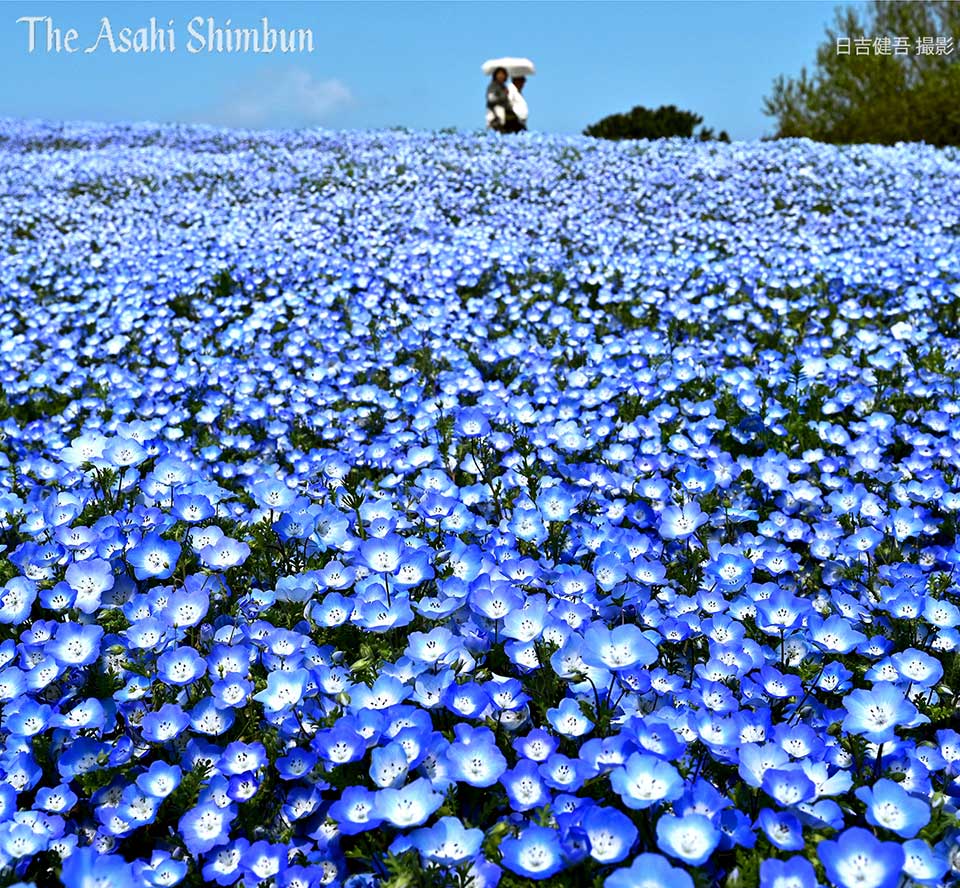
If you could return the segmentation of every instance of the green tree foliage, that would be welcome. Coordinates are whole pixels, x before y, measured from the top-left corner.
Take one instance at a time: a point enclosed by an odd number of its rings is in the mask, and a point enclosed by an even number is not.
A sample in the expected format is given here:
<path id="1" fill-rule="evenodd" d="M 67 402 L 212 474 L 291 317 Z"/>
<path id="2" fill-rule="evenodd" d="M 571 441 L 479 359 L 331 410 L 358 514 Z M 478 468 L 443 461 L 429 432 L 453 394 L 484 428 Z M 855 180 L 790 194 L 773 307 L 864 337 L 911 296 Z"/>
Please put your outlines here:
<path id="1" fill-rule="evenodd" d="M 902 141 L 922 141 L 939 146 L 960 144 L 960 47 L 960 3 L 952 0 L 929 0 L 920 3 L 901 0 L 876 1 L 864 11 L 852 8 L 838 9 L 833 28 L 826 28 L 826 38 L 817 50 L 815 71 L 810 75 L 804 68 L 798 78 L 776 78 L 771 95 L 764 100 L 764 112 L 777 120 L 777 137 L 805 137 L 832 143 L 868 142 L 886 144 Z M 918 53 L 918 39 L 939 37 L 953 38 L 954 52 L 937 55 Z M 850 55 L 837 53 L 837 38 L 870 38 L 869 55 L 857 55 L 852 41 Z M 906 37 L 909 51 L 903 54 L 880 54 L 874 41 Z"/>
<path id="2" fill-rule="evenodd" d="M 702 123 L 702 117 L 692 112 L 681 110 L 672 104 L 651 109 L 639 105 L 626 113 L 613 114 L 584 129 L 584 135 L 611 140 L 636 139 L 651 139 L 677 137 L 693 138 L 696 127 Z M 698 138 L 705 141 L 717 138 L 722 141 L 729 141 L 729 137 L 722 131 L 716 138 L 711 128 L 703 128 L 696 134 Z"/>

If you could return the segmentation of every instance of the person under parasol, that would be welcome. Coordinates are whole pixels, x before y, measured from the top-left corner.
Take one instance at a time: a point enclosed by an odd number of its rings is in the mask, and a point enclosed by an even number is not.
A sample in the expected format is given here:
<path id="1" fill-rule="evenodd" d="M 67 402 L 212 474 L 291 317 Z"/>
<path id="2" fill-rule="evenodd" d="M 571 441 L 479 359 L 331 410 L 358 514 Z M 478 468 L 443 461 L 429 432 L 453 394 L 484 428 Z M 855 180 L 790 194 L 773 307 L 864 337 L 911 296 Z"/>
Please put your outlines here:
<path id="1" fill-rule="evenodd" d="M 482 67 L 483 72 L 491 76 L 486 93 L 487 127 L 501 133 L 513 133 L 525 131 L 527 127 L 528 107 L 523 91 L 527 77 L 535 73 L 535 67 L 529 59 L 510 57 L 487 60 Z"/>

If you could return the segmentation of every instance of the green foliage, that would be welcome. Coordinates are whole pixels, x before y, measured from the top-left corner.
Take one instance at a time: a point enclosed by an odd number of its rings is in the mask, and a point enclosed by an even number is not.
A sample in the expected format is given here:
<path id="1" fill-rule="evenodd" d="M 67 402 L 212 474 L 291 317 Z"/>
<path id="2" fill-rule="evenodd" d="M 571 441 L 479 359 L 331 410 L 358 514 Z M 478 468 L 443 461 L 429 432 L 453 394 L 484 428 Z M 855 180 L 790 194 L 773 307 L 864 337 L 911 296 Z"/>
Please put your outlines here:
<path id="1" fill-rule="evenodd" d="M 679 109 L 673 105 L 660 106 L 656 110 L 637 105 L 628 112 L 610 115 L 584 129 L 584 135 L 611 140 L 636 139 L 652 139 L 676 137 L 690 138 L 694 137 L 696 127 L 702 123 L 703 119 L 701 115 Z M 704 141 L 715 139 L 713 129 L 703 127 L 696 136 Z M 724 130 L 715 138 L 728 143 L 729 138 Z"/>
<path id="2" fill-rule="evenodd" d="M 960 93 L 960 57 L 956 50 L 950 54 L 918 55 L 916 41 L 920 37 L 956 37 L 960 32 L 960 4 L 944 0 L 917 3 L 900 0 L 876 1 L 863 12 L 855 8 L 838 10 L 833 28 L 827 28 L 825 40 L 817 49 L 814 73 L 803 70 L 798 78 L 777 77 L 770 95 L 764 101 L 764 112 L 777 120 L 777 138 L 804 137 L 831 143 L 865 142 L 891 144 L 901 141 L 923 141 L 936 146 L 960 145 L 960 106 L 955 99 Z M 908 54 L 875 54 L 873 40 L 906 36 L 911 41 Z M 837 38 L 860 38 L 870 38 L 870 55 L 856 55 L 852 43 L 850 55 L 837 53 Z"/>

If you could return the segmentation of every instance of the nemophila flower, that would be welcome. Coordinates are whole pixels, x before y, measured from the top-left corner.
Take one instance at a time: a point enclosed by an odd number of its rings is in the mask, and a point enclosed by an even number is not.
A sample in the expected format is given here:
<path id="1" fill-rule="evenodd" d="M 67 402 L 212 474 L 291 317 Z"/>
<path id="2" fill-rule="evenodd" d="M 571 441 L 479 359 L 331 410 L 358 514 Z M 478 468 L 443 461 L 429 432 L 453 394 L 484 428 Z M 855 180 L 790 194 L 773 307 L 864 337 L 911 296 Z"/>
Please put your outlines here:
<path id="1" fill-rule="evenodd" d="M 26 577 L 12 577 L 4 586 L 0 587 L 0 624 L 18 624 L 24 622 L 30 614 L 30 610 L 37 597 L 37 591 L 35 583 Z"/>
<path id="2" fill-rule="evenodd" d="M 692 877 L 685 871 L 677 867 L 673 867 L 666 858 L 658 854 L 644 853 L 634 858 L 630 867 L 616 870 L 604 880 L 604 888 L 693 888 L 694 883 Z"/>
<path id="3" fill-rule="evenodd" d="M 388 788 L 379 790 L 375 793 L 374 812 L 376 816 L 396 827 L 403 828 L 422 825 L 439 807 L 443 801 L 443 795 L 433 790 L 429 781 L 424 778 L 419 778 L 399 789 Z"/>
<path id="4" fill-rule="evenodd" d="M 70 467 L 79 467 L 85 463 L 97 461 L 101 456 L 108 442 L 106 437 L 98 433 L 90 432 L 81 435 L 73 439 L 69 445 L 60 450 L 58 458 Z"/>
<path id="5" fill-rule="evenodd" d="M 801 697 L 803 693 L 802 683 L 799 677 L 789 673 L 784 673 L 769 665 L 763 667 L 758 675 L 763 692 L 775 699 L 784 699 L 792 697 Z"/>
<path id="6" fill-rule="evenodd" d="M 51 611 L 63 611 L 73 606 L 77 599 L 77 593 L 65 582 L 58 582 L 53 587 L 40 590 L 39 599 L 42 606 Z M 99 600 L 93 610 L 100 604 Z M 85 607 L 91 607 L 86 602 Z"/>
<path id="7" fill-rule="evenodd" d="M 682 816 L 689 813 L 700 813 L 712 820 L 724 809 L 730 807 L 731 801 L 714 787 L 708 780 L 698 779 L 688 786 L 680 798 L 673 806 L 674 812 Z"/>
<path id="8" fill-rule="evenodd" d="M 497 746 L 493 732 L 488 728 L 480 728 L 472 729 L 462 724 L 456 726 L 456 740 L 446 749 L 447 772 L 451 779 L 467 783 L 472 786 L 482 787 L 491 786 L 499 780 L 507 768 L 507 761 Z"/>
<path id="9" fill-rule="evenodd" d="M 821 758 L 824 747 L 824 742 L 813 728 L 805 724 L 791 724 L 788 719 L 787 724 L 777 724 L 773 730 L 773 736 L 775 740 L 792 758 L 800 760 L 800 767 L 814 780 L 814 772 L 818 773 L 821 781 L 827 781 L 827 772 L 825 764 L 813 761 Z"/>
<path id="10" fill-rule="evenodd" d="M 42 691 L 62 676 L 68 667 L 51 655 L 44 655 L 31 658 L 30 667 L 28 672 L 23 673 L 23 678 L 28 689 L 35 691 Z"/>
<path id="11" fill-rule="evenodd" d="M 501 634 L 506 637 L 523 642 L 531 642 L 540 635 L 548 620 L 548 613 L 547 600 L 541 595 L 531 595 L 525 599 L 521 608 L 512 610 L 504 619 Z"/>
<path id="12" fill-rule="evenodd" d="M 715 473 L 708 469 L 699 466 L 693 462 L 687 462 L 676 476 L 677 480 L 688 494 L 699 495 L 710 493 L 716 485 L 717 479 Z"/>
<path id="13" fill-rule="evenodd" d="M 35 787 L 43 776 L 42 771 L 27 748 L 25 740 L 20 746 L 21 751 L 17 752 L 10 751 L 5 754 L 3 768 L 5 772 L 4 780 L 18 793 L 27 791 Z M 58 760 L 57 765 L 61 778 L 65 780 L 81 771 L 85 773 L 97 766 L 102 747 L 99 743 L 92 740 L 86 743 L 75 741 L 70 748 L 69 752 Z"/>
<path id="14" fill-rule="evenodd" d="M 142 620 L 138 620 L 121 633 L 131 650 L 142 649 L 151 650 L 162 649 L 163 644 L 167 639 L 167 632 L 171 628 L 168 621 L 157 617 L 147 617 Z"/>
<path id="15" fill-rule="evenodd" d="M 189 590 L 185 588 L 176 591 L 171 594 L 164 610 L 164 614 L 174 628 L 188 628 L 198 625 L 207 613 L 209 609 L 209 595 L 201 589 Z"/>
<path id="16" fill-rule="evenodd" d="M 159 800 L 134 785 L 127 785 L 122 792 L 120 804 L 116 810 L 116 816 L 124 821 L 133 825 L 145 825 L 155 821 L 159 804 Z"/>
<path id="17" fill-rule="evenodd" d="M 257 883 L 269 880 L 278 875 L 285 866 L 287 857 L 287 849 L 285 845 L 275 844 L 262 840 L 253 843 L 244 850 L 241 859 L 241 866 Z"/>
<path id="18" fill-rule="evenodd" d="M 180 819 L 178 825 L 178 833 L 190 853 L 195 856 L 206 853 L 219 845 L 225 844 L 229 838 L 229 828 L 237 812 L 233 806 L 219 807 L 211 803 L 203 803 L 187 811 Z"/>
<path id="19" fill-rule="evenodd" d="M 429 555 L 424 551 L 405 553 L 402 561 L 395 574 L 396 585 L 402 589 L 409 589 L 434 578 L 435 574 Z"/>
<path id="20" fill-rule="evenodd" d="M 368 772 L 375 785 L 381 788 L 396 787 L 401 786 L 406 780 L 409 765 L 405 750 L 399 743 L 392 742 L 383 746 L 374 748 L 371 752 L 371 764 Z"/>
<path id="21" fill-rule="evenodd" d="M 166 683 L 177 686 L 183 686 L 191 684 L 206 673 L 207 667 L 206 661 L 193 647 L 181 646 L 160 655 L 157 661 L 158 674 Z"/>
<path id="22" fill-rule="evenodd" d="M 854 629 L 849 620 L 842 616 L 834 614 L 824 619 L 814 616 L 810 617 L 808 623 L 811 641 L 822 650 L 842 654 L 847 654 L 856 647 L 866 641 L 866 635 Z"/>
<path id="23" fill-rule="evenodd" d="M 144 739 L 153 742 L 164 743 L 177 737 L 189 724 L 189 717 L 179 704 L 168 703 L 162 705 L 157 711 L 148 713 L 142 717 L 140 728 Z"/>
<path id="24" fill-rule="evenodd" d="M 644 634 L 640 628 L 631 624 L 620 625 L 610 630 L 598 623 L 593 623 L 584 634 L 582 657 L 587 664 L 616 671 L 630 668 L 638 665 L 647 666 L 656 661 L 659 655 L 657 648 Z"/>
<path id="25" fill-rule="evenodd" d="M 169 852 L 159 851 L 154 851 L 149 864 L 142 867 L 137 875 L 152 886 L 171 886 L 179 884 L 187 874 L 189 864 L 185 861 L 173 858 Z M 137 868 L 135 864 L 135 873 Z"/>
<path id="26" fill-rule="evenodd" d="M 515 509 L 508 524 L 509 529 L 518 539 L 528 543 L 542 543 L 547 537 L 547 532 L 540 512 L 534 508 L 521 508 Z"/>
<path id="27" fill-rule="evenodd" d="M 570 792 L 574 792 L 584 785 L 586 780 L 596 775 L 596 771 L 588 763 L 578 759 L 573 759 L 558 753 L 554 753 L 549 756 L 546 761 L 540 764 L 539 769 L 541 777 L 546 785 L 552 789 Z"/>
<path id="28" fill-rule="evenodd" d="M 166 579 L 174 574 L 181 551 L 180 544 L 173 540 L 166 540 L 156 532 L 150 532 L 144 536 L 137 545 L 126 553 L 127 561 L 134 569 L 134 574 L 138 580 L 155 579 Z"/>
<path id="29" fill-rule="evenodd" d="M 251 646 L 241 643 L 242 635 L 233 627 L 229 627 L 226 636 L 228 642 L 232 640 L 232 643 L 216 643 L 210 648 L 207 658 L 210 675 L 220 678 L 224 678 L 228 676 L 247 677 L 254 654 Z"/>
<path id="30" fill-rule="evenodd" d="M 195 494 L 175 494 L 172 498 L 171 512 L 177 519 L 191 524 L 204 521 L 214 516 L 215 508 L 207 496 Z"/>
<path id="31" fill-rule="evenodd" d="M 933 625 L 941 629 L 952 628 L 960 625 L 960 608 L 952 602 L 940 599 L 927 598 L 924 604 L 922 615 L 924 619 Z"/>
<path id="32" fill-rule="evenodd" d="M 558 741 L 552 734 L 540 728 L 535 728 L 523 736 L 515 738 L 512 742 L 512 746 L 519 756 L 538 762 L 544 762 L 557 749 Z"/>
<path id="33" fill-rule="evenodd" d="M 363 685 L 355 685 L 350 692 L 351 709 L 358 712 L 367 709 L 384 710 L 401 702 L 411 696 L 411 689 L 399 679 L 389 675 L 380 675 L 371 687 Z"/>
<path id="34" fill-rule="evenodd" d="M 401 537 L 393 533 L 382 537 L 372 537 L 363 541 L 360 546 L 359 553 L 363 564 L 376 573 L 393 574 L 397 569 L 405 553 L 406 547 Z"/>
<path id="35" fill-rule="evenodd" d="M 526 759 L 522 759 L 517 763 L 516 767 L 503 773 L 500 777 L 500 781 L 507 793 L 510 805 L 513 810 L 523 812 L 539 807 L 547 803 L 550 797 L 549 791 L 541 779 L 537 762 Z"/>
<path id="36" fill-rule="evenodd" d="M 854 827 L 842 832 L 836 840 L 823 840 L 817 847 L 818 856 L 825 869 L 827 877 L 836 888 L 895 888 L 901 880 L 905 858 L 903 847 L 895 842 L 883 842 L 865 829 Z"/>
<path id="37" fill-rule="evenodd" d="M 177 765 L 171 765 L 157 759 L 152 763 L 149 768 L 136 778 L 136 785 L 142 790 L 155 798 L 162 799 L 167 797 L 179 786 L 182 775 L 181 768 Z"/>
<path id="38" fill-rule="evenodd" d="M 24 671 L 16 667 L 9 667 L 4 669 L 0 670 L 0 700 L 5 702 L 15 699 L 26 691 L 28 687 Z M 51 659 L 50 661 L 57 670 L 63 669 Z"/>
<path id="39" fill-rule="evenodd" d="M 535 880 L 547 879 L 559 872 L 564 866 L 563 853 L 558 833 L 554 830 L 539 826 L 528 826 L 516 837 L 507 837 L 501 843 L 502 865 L 510 871 L 518 875 Z"/>
<path id="40" fill-rule="evenodd" d="M 66 784 L 59 784 L 54 787 L 41 787 L 37 789 L 34 805 L 37 809 L 56 814 L 64 814 L 72 810 L 78 801 L 78 795 Z M 3 817 L 3 803 L 0 801 L 0 817 Z"/>
<path id="41" fill-rule="evenodd" d="M 296 498 L 296 492 L 283 481 L 275 478 L 262 478 L 255 481 L 250 488 L 250 494 L 260 507 L 265 510 L 282 511 L 292 504 Z"/>
<path id="42" fill-rule="evenodd" d="M 117 437 L 108 441 L 102 451 L 102 457 L 105 463 L 111 466 L 122 469 L 139 465 L 148 458 L 147 452 L 137 441 L 121 437 Z"/>
<path id="43" fill-rule="evenodd" d="M 627 816 L 618 810 L 594 805 L 584 815 L 581 825 L 587 837 L 591 857 L 603 864 L 618 863 L 627 857 L 638 836 L 638 830 Z"/>
<path id="44" fill-rule="evenodd" d="M 296 669 L 291 671 L 275 671 L 268 674 L 266 688 L 253 696 L 253 700 L 262 703 L 266 712 L 274 713 L 295 707 L 301 700 L 306 689 L 310 674 L 304 669 Z"/>
<path id="45" fill-rule="evenodd" d="M 352 835 L 378 827 L 383 822 L 383 818 L 374 810 L 377 799 L 376 793 L 359 786 L 350 786 L 345 789 L 339 799 L 332 804 L 327 815 L 338 824 L 340 831 L 346 835 Z"/>
<path id="46" fill-rule="evenodd" d="M 483 838 L 483 831 L 476 828 L 466 828 L 458 818 L 447 816 L 441 818 L 431 827 L 417 830 L 410 835 L 411 846 L 418 850 L 424 859 L 446 865 L 456 865 L 473 858 L 479 851 Z"/>
<path id="47" fill-rule="evenodd" d="M 495 677 L 490 681 L 481 686 L 485 696 L 496 709 L 512 712 L 517 710 L 526 705 L 530 699 L 529 695 L 524 692 L 524 684 L 518 679 Z M 460 687 L 467 687 L 466 683 Z"/>
<path id="48" fill-rule="evenodd" d="M 778 588 L 767 598 L 759 600 L 756 604 L 758 625 L 766 632 L 781 632 L 795 628 L 813 610 L 809 602 L 794 595 L 789 590 Z"/>
<path id="49" fill-rule="evenodd" d="M 700 510 L 699 506 L 694 501 L 679 507 L 671 506 L 666 508 L 660 513 L 659 530 L 660 536 L 665 540 L 685 539 L 696 533 L 698 529 L 708 521 L 708 516 Z"/>
<path id="50" fill-rule="evenodd" d="M 110 562 L 100 558 L 92 558 L 70 564 L 65 573 L 66 582 L 76 594 L 74 601 L 78 609 L 87 614 L 93 614 L 100 605 L 102 594 L 113 588 L 115 580 Z"/>
<path id="51" fill-rule="evenodd" d="M 250 548 L 247 543 L 225 536 L 215 543 L 203 547 L 199 553 L 201 563 L 206 567 L 216 570 L 226 570 L 236 567 L 244 562 L 250 553 Z"/>
<path id="52" fill-rule="evenodd" d="M 665 814 L 658 819 L 656 832 L 658 848 L 665 853 L 680 860 L 689 865 L 698 866 L 705 863 L 720 841 L 720 833 L 707 817 L 700 814 L 688 814 L 682 817 Z"/>
<path id="53" fill-rule="evenodd" d="M 453 674 L 449 675 L 450 680 L 442 694 L 440 701 L 446 708 L 464 718 L 479 718 L 483 712 L 487 711 L 492 702 L 490 696 L 484 688 L 474 682 L 459 684 L 453 681 Z"/>
<path id="54" fill-rule="evenodd" d="M 601 555 L 593 563 L 592 570 L 597 585 L 604 591 L 609 592 L 625 579 L 627 575 L 626 565 L 617 557 L 610 555 Z"/>
<path id="55" fill-rule="evenodd" d="M 802 850 L 805 846 L 805 841 L 802 823 L 796 815 L 788 811 L 775 811 L 769 808 L 764 808 L 759 812 L 757 823 L 768 839 L 775 847 L 785 851 L 791 851 Z"/>
<path id="56" fill-rule="evenodd" d="M 338 593 L 328 593 L 320 602 L 315 602 L 310 606 L 309 613 L 310 619 L 319 625 L 329 627 L 343 625 L 348 619 L 353 609 L 353 604 L 350 599 Z"/>
<path id="57" fill-rule="evenodd" d="M 904 843 L 903 848 L 905 856 L 904 867 L 904 873 L 913 880 L 922 884 L 935 884 L 945 876 L 950 867 L 950 862 L 945 854 L 941 850 L 931 848 L 927 842 L 921 839 L 914 839 Z"/>
<path id="58" fill-rule="evenodd" d="M 611 788 L 619 795 L 626 806 L 634 810 L 641 810 L 663 801 L 672 801 L 680 797 L 683 790 L 683 780 L 675 768 L 667 762 L 655 756 L 638 753 L 632 753 L 622 767 L 614 768 L 610 775 Z"/>
<path id="59" fill-rule="evenodd" d="M 475 408 L 464 408 L 457 414 L 455 427 L 458 434 L 465 438 L 481 437 L 490 434 L 490 425 L 482 411 Z"/>
<path id="60" fill-rule="evenodd" d="M 470 587 L 469 600 L 471 609 L 491 620 L 498 621 L 503 619 L 513 611 L 521 608 L 524 602 L 522 597 L 513 587 L 506 583 L 498 583 L 494 585 L 487 584 Z"/>
<path id="61" fill-rule="evenodd" d="M 834 662 L 826 665 L 816 682 L 816 687 L 820 689 L 833 693 L 839 693 L 847 690 L 850 685 L 849 681 L 854 674 L 840 662 Z"/>
<path id="62" fill-rule="evenodd" d="M 943 667 L 939 660 L 912 647 L 904 651 L 898 652 L 892 655 L 892 661 L 900 677 L 920 687 L 931 687 L 937 684 L 943 676 Z"/>
<path id="63" fill-rule="evenodd" d="M 378 599 L 359 604 L 352 615 L 353 622 L 364 629 L 375 632 L 385 632 L 393 628 L 400 628 L 407 625 L 413 621 L 414 615 L 407 598 L 394 596 L 393 602 L 389 605 Z"/>
<path id="64" fill-rule="evenodd" d="M 288 821 L 292 822 L 309 817 L 318 811 L 323 800 L 318 786 L 312 786 L 294 785 L 286 795 L 286 800 L 282 808 L 283 815 Z"/>
<path id="65" fill-rule="evenodd" d="M 207 525 L 207 526 L 191 528 L 188 534 L 192 549 L 198 553 L 208 546 L 213 546 L 225 538 L 225 534 L 221 528 L 215 525 Z"/>
<path id="66" fill-rule="evenodd" d="M 662 584 L 666 576 L 666 565 L 656 560 L 642 557 L 638 557 L 632 561 L 628 567 L 628 572 L 632 578 L 643 585 L 654 586 Z"/>
<path id="67" fill-rule="evenodd" d="M 753 563 L 743 555 L 738 547 L 731 545 L 723 545 L 715 552 L 705 569 L 706 575 L 714 579 L 725 592 L 732 592 L 743 588 L 751 580 L 753 572 Z"/>
<path id="68" fill-rule="evenodd" d="M 858 788 L 855 794 L 867 806 L 866 815 L 867 822 L 874 826 L 883 827 L 905 838 L 913 838 L 930 820 L 930 806 L 926 801 L 912 796 L 898 783 L 882 777 L 871 785 Z"/>
<path id="69" fill-rule="evenodd" d="M 64 888 L 132 888 L 135 884 L 132 868 L 121 856 L 113 854 L 102 854 L 92 847 L 81 847 L 72 851 L 64 861 L 60 876 Z"/>
<path id="70" fill-rule="evenodd" d="M 45 850 L 47 843 L 43 835 L 35 831 L 25 824 L 17 823 L 9 823 L 0 828 L 0 850 L 8 859 L 17 860 L 31 857 Z"/>
<path id="71" fill-rule="evenodd" d="M 813 783 L 797 765 L 791 768 L 770 768 L 764 771 L 761 785 L 764 792 L 776 801 L 780 806 L 787 807 L 811 801 L 816 797 L 816 788 Z"/>
<path id="72" fill-rule="evenodd" d="M 319 573 L 318 581 L 328 589 L 340 590 L 349 588 L 353 583 L 356 577 L 356 571 L 351 567 L 346 566 L 339 560 L 333 559 L 324 566 Z"/>
<path id="73" fill-rule="evenodd" d="M 761 861 L 760 868 L 760 883 L 759 888 L 817 888 L 818 882 L 813 865 L 805 858 L 796 856 L 783 861 L 772 858 Z"/>
<path id="74" fill-rule="evenodd" d="M 33 737 L 45 728 L 50 721 L 52 709 L 48 704 L 42 704 L 27 697 L 9 704 L 4 708 L 2 716 L 2 727 L 13 736 L 22 737 Z"/>
<path id="75" fill-rule="evenodd" d="M 557 595 L 564 598 L 583 599 L 589 599 L 595 592 L 595 581 L 591 573 L 577 568 L 570 569 L 559 565 L 554 574 L 555 578 L 552 585 Z"/>
<path id="76" fill-rule="evenodd" d="M 757 838 L 750 817 L 738 809 L 732 808 L 722 811 L 716 818 L 716 824 L 721 833 L 721 840 L 718 846 L 718 850 L 723 851 L 738 847 L 751 848 L 755 846 Z"/>
<path id="77" fill-rule="evenodd" d="M 843 730 L 862 736 L 872 743 L 884 743 L 894 739 L 897 727 L 908 727 L 928 721 L 905 696 L 904 692 L 895 685 L 888 682 L 878 682 L 869 690 L 859 689 L 852 691 L 844 697 L 842 702 L 847 714 L 843 721 Z"/>
<path id="78" fill-rule="evenodd" d="M 205 863 L 202 869 L 203 878 L 219 885 L 232 885 L 237 881 L 242 873 L 241 868 L 243 853 L 250 844 L 248 840 L 242 838 L 215 848 L 205 856 Z"/>
<path id="79" fill-rule="evenodd" d="M 573 496 L 559 484 L 541 490 L 536 500 L 537 507 L 544 518 L 548 521 L 554 522 L 567 521 L 572 513 L 575 503 Z"/>
<path id="80" fill-rule="evenodd" d="M 770 768 L 780 768 L 789 764 L 790 756 L 779 744 L 773 743 L 758 744 L 754 743 L 745 743 L 739 749 L 739 764 L 738 771 L 742 780 L 750 786 L 759 787 L 763 782 L 763 777 Z"/>
<path id="81" fill-rule="evenodd" d="M 578 703 L 574 699 L 567 697 L 560 701 L 558 707 L 548 709 L 546 715 L 549 722 L 558 733 L 567 737 L 581 737 L 590 732 L 594 725 L 590 718 L 583 712 Z"/>
<path id="82" fill-rule="evenodd" d="M 331 506 L 319 508 L 313 515 L 313 529 L 308 538 L 307 550 L 325 552 L 329 549 L 342 547 L 346 543 L 348 536 L 348 529 L 351 523 L 349 518 L 337 509 Z"/>
<path id="83" fill-rule="evenodd" d="M 60 664 L 71 667 L 84 666 L 94 663 L 100 655 L 101 643 L 104 633 L 99 625 L 85 625 L 74 623 L 63 623 L 59 625 L 54 639 L 46 645 L 47 652 Z"/>
<path id="84" fill-rule="evenodd" d="M 258 742 L 250 744 L 240 741 L 234 741 L 226 746 L 218 763 L 218 768 L 223 774 L 235 775 L 257 771 L 267 763 L 267 754 L 263 744 Z"/>
<path id="85" fill-rule="evenodd" d="M 7 822 L 11 821 L 16 810 L 17 798 L 18 792 L 11 783 L 7 782 L 0 785 L 0 822 Z M 42 787 L 38 792 L 38 795 L 44 791 Z"/>

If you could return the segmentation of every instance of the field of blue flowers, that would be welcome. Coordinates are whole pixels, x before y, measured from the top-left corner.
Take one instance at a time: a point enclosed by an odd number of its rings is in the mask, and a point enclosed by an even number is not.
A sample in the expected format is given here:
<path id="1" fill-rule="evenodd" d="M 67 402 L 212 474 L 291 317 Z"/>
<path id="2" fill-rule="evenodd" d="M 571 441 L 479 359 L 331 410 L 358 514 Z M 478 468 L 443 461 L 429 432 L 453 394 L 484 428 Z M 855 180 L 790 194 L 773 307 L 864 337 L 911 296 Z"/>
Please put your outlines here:
<path id="1" fill-rule="evenodd" d="M 581 138 L 302 132 L 255 134 L 182 127 L 61 126 L 1 121 L 0 139 L 0 882 L 90 888 L 188 885 L 509 888 L 539 884 L 612 888 L 890 888 L 960 881 L 960 153 L 917 146 L 833 148 L 804 141 L 747 144 L 605 143 Z"/>

